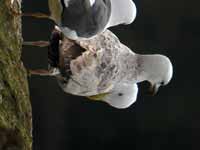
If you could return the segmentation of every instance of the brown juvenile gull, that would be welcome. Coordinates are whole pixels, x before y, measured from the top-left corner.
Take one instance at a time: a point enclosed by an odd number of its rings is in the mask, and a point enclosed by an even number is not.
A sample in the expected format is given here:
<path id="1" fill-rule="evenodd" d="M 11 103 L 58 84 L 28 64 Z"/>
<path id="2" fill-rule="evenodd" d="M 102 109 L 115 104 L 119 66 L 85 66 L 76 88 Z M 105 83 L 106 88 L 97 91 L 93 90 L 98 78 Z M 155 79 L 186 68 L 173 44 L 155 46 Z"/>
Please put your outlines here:
<path id="1" fill-rule="evenodd" d="M 51 67 L 50 71 L 38 70 L 32 70 L 31 74 L 48 75 L 54 76 L 56 77 L 61 88 L 67 93 L 87 97 L 93 100 L 100 100 L 106 102 L 116 108 L 127 108 L 136 101 L 138 90 L 137 83 L 144 81 L 147 81 L 151 83 L 153 92 L 157 92 L 160 86 L 168 84 L 172 77 L 173 71 L 172 65 L 169 59 L 165 56 L 157 54 L 145 55 L 136 54 L 126 46 L 120 42 L 118 38 L 110 31 L 106 29 L 106 31 L 91 39 L 80 41 L 72 41 L 65 37 L 61 38 L 60 33 L 56 31 L 53 32 L 49 47 L 49 63 Z M 37 42 L 31 42 L 26 44 L 37 44 Z M 38 45 L 42 45 L 40 41 Z"/>

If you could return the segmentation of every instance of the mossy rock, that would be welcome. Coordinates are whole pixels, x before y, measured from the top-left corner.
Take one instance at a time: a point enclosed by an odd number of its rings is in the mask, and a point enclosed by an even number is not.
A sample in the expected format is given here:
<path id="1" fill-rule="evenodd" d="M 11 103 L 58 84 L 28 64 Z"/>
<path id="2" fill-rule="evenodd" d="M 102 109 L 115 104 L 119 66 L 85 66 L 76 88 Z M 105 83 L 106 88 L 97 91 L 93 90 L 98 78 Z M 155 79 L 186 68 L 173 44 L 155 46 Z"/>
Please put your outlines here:
<path id="1" fill-rule="evenodd" d="M 22 39 L 21 24 L 21 17 L 13 14 L 10 7 L 11 7 L 10 0 L 1 0 L 0 3 L 0 65 L 0 149 L 4 150 L 31 150 L 32 144 L 32 127 L 31 104 L 29 99 L 29 95 L 27 77 L 26 71 L 21 60 Z M 20 11 L 20 7 L 16 0 L 13 6 L 15 11 Z"/>

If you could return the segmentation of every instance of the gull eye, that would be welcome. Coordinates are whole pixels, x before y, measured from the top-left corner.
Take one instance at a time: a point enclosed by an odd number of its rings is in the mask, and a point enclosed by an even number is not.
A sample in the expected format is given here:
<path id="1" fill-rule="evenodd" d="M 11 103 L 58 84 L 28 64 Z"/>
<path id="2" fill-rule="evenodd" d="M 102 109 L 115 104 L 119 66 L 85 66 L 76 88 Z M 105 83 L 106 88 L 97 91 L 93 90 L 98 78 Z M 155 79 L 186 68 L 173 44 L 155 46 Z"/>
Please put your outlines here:
<path id="1" fill-rule="evenodd" d="M 118 93 L 118 96 L 123 96 L 123 93 Z"/>
<path id="2" fill-rule="evenodd" d="M 164 85 L 165 83 L 163 80 L 161 83 L 160 81 L 160 85 Z"/>

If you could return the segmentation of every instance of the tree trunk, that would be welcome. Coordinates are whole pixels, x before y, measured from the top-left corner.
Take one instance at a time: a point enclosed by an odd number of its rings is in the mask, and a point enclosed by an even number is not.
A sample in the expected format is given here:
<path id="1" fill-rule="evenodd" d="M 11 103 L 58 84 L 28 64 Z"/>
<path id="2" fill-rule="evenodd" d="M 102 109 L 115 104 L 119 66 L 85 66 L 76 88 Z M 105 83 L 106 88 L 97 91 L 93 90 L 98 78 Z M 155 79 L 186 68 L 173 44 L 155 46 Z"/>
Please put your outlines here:
<path id="1" fill-rule="evenodd" d="M 0 150 L 31 150 L 32 146 L 32 129 L 31 104 L 30 104 L 26 71 L 21 60 L 22 39 L 21 24 L 21 17 L 13 12 L 11 8 L 11 0 L 0 0 Z M 14 1 L 13 10 L 16 11 L 20 11 L 21 7 L 16 0 Z"/>

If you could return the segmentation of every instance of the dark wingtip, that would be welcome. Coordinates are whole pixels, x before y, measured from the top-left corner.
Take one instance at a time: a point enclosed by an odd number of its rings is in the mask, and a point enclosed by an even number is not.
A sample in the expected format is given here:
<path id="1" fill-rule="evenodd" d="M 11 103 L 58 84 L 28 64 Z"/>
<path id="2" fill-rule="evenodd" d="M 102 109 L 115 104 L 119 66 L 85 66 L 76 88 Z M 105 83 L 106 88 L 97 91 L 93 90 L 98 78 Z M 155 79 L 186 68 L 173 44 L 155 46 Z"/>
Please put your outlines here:
<path id="1" fill-rule="evenodd" d="M 51 36 L 49 42 L 50 40 L 50 44 L 48 48 L 48 63 L 49 63 L 51 67 L 58 67 L 59 63 L 59 41 L 60 41 L 62 37 L 60 32 L 54 29 L 52 32 Z"/>

